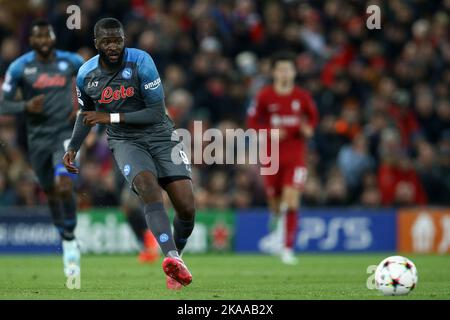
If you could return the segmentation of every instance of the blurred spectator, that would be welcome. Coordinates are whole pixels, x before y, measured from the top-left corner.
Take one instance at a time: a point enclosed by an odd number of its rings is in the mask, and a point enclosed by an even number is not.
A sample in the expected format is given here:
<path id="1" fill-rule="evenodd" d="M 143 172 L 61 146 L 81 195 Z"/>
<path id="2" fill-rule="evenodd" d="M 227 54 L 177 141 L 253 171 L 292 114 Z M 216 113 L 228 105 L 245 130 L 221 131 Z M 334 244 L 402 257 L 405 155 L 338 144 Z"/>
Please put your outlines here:
<path id="1" fill-rule="evenodd" d="M 302 205 L 309 207 L 319 206 L 321 205 L 323 200 L 322 197 L 322 186 L 320 180 L 317 176 L 313 175 L 309 175 L 307 180 L 305 184 L 304 190 L 302 196 Z"/>
<path id="2" fill-rule="evenodd" d="M 41 204 L 38 199 L 36 191 L 37 187 L 36 180 L 32 171 L 29 168 L 27 171 L 21 172 L 17 179 L 15 186 L 15 192 L 17 196 L 16 197 L 15 205 L 22 206 L 27 206 L 32 207 Z"/>
<path id="3" fill-rule="evenodd" d="M 361 185 L 362 192 L 361 192 L 359 204 L 363 206 L 372 207 L 377 207 L 381 206 L 381 195 L 380 191 L 378 187 L 377 177 L 376 173 L 371 171 L 367 171 L 363 174 L 362 179 L 362 187 Z"/>
<path id="4" fill-rule="evenodd" d="M 363 189 L 361 196 L 360 203 L 360 204 L 365 207 L 370 207 L 375 208 L 380 206 L 381 204 L 381 196 L 380 192 L 378 188 L 370 187 Z"/>
<path id="5" fill-rule="evenodd" d="M 443 182 L 442 191 L 443 197 L 441 204 L 449 205 L 450 203 L 450 143 L 450 129 L 447 129 L 443 134 L 441 139 L 439 143 L 438 162 L 437 170 L 439 176 Z"/>
<path id="6" fill-rule="evenodd" d="M 16 204 L 15 195 L 14 190 L 11 189 L 8 183 L 8 181 L 6 176 L 1 170 L 0 173 L 0 206 L 11 206 Z"/>
<path id="7" fill-rule="evenodd" d="M 176 89 L 168 95 L 167 104 L 167 108 L 168 112 L 172 119 L 178 127 L 184 128 L 188 127 L 188 123 L 192 117 L 192 111 L 193 99 L 191 94 L 187 90 L 183 89 Z"/>
<path id="8" fill-rule="evenodd" d="M 320 123 L 315 135 L 316 148 L 320 156 L 319 172 L 325 172 L 329 167 L 333 165 L 341 147 L 344 143 L 342 136 L 337 135 L 335 125 L 335 117 L 331 115 L 324 115 Z"/>
<path id="9" fill-rule="evenodd" d="M 427 204 L 426 194 L 418 175 L 406 153 L 402 149 L 398 132 L 387 130 L 383 134 L 381 144 L 381 163 L 378 170 L 378 182 L 381 194 L 382 204 L 386 206 L 393 205 L 400 205 Z"/>
<path id="10" fill-rule="evenodd" d="M 344 178 L 336 167 L 331 169 L 328 175 L 327 180 L 325 184 L 325 200 L 324 204 L 328 206 L 344 206 L 349 204 L 349 196 L 347 186 Z"/>
<path id="11" fill-rule="evenodd" d="M 437 160 L 436 153 L 432 145 L 424 141 L 421 141 L 418 146 L 418 155 L 417 159 L 418 173 L 421 181 L 422 181 L 427 197 L 429 204 L 434 204 L 444 203 L 445 199 L 449 195 L 444 192 L 446 191 Z"/>
<path id="12" fill-rule="evenodd" d="M 362 134 L 358 134 L 353 140 L 351 145 L 342 146 L 338 156 L 338 165 L 345 178 L 347 186 L 348 186 L 351 192 L 356 192 L 360 185 L 362 174 L 366 171 L 374 168 L 375 163 L 368 153 L 367 146 L 367 142 L 365 136 Z"/>

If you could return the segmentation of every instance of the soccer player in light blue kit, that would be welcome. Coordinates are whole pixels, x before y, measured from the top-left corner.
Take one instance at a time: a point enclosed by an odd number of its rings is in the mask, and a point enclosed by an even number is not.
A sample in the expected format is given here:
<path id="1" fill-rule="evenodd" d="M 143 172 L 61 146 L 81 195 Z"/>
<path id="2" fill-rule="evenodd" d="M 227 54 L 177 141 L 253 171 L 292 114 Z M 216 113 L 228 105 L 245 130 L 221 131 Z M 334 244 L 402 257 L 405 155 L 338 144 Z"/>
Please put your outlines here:
<path id="1" fill-rule="evenodd" d="M 90 130 L 90 126 L 105 123 L 109 146 L 122 173 L 132 188 L 137 193 L 144 204 L 144 212 L 147 223 L 165 256 L 163 267 L 169 289 L 178 289 L 191 283 L 192 276 L 181 258 L 181 254 L 194 227 L 195 206 L 191 177 L 191 168 L 181 142 L 177 141 L 173 122 L 166 113 L 163 88 L 156 66 L 148 53 L 134 48 L 125 48 L 123 27 L 117 19 L 106 18 L 98 21 L 94 27 L 95 45 L 100 54 L 87 61 L 80 69 L 77 76 L 78 99 L 82 112 L 78 115 L 71 140 L 64 158 L 64 164 L 69 172 L 78 173 L 78 168 L 72 164 L 76 154 Z M 163 205 L 162 188 L 167 192 L 174 206 L 176 213 L 173 223 L 174 229 L 173 235 L 168 216 Z M 176 155 L 181 161 L 174 161 L 171 155 Z"/>
<path id="2" fill-rule="evenodd" d="M 52 27 L 46 20 L 37 20 L 31 25 L 30 46 L 34 49 L 12 62 L 8 69 L 2 88 L 2 99 L 0 103 L 0 114 L 14 114 L 25 112 L 30 163 L 47 197 L 52 219 L 62 239 L 64 273 L 68 276 L 79 272 L 80 262 L 80 250 L 74 234 L 76 224 L 76 202 L 72 180 L 74 176 L 67 171 L 61 162 L 71 135 L 75 114 L 74 110 L 72 89 L 73 79 L 83 62 L 82 57 L 77 54 L 54 49 L 55 41 L 55 35 Z M 15 101 L 16 93 L 20 88 L 24 101 Z"/>

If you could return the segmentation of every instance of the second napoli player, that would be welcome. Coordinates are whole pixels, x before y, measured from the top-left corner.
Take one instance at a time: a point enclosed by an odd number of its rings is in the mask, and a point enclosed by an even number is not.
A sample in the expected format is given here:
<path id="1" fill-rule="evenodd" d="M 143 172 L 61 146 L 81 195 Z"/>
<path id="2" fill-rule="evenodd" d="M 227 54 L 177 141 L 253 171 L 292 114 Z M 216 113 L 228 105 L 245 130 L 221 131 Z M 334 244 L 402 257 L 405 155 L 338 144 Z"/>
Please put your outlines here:
<path id="1" fill-rule="evenodd" d="M 190 165 L 187 161 L 180 162 L 172 160 L 172 154 L 177 154 L 182 159 L 186 160 L 185 154 L 180 143 L 174 140 L 174 124 L 166 114 L 163 87 L 155 65 L 150 55 L 142 50 L 125 47 L 123 25 L 115 18 L 106 18 L 98 21 L 94 28 L 94 42 L 99 54 L 88 61 L 80 68 L 77 78 L 78 99 L 81 110 L 77 118 L 68 150 L 64 157 L 64 164 L 69 172 L 78 173 L 78 168 L 73 164 L 76 154 L 87 135 L 91 126 L 105 123 L 109 146 L 122 173 L 132 188 L 137 193 L 144 204 L 144 211 L 147 224 L 157 240 L 164 255 L 163 269 L 167 276 L 167 286 L 171 289 L 177 289 L 192 282 L 191 274 L 181 258 L 181 253 L 194 227 L 195 208 Z M 173 223 L 174 230 L 173 235 L 169 218 L 163 205 L 162 188 L 168 193 L 176 212 Z"/>
<path id="2" fill-rule="evenodd" d="M 33 50 L 16 59 L 8 68 L 2 90 L 3 96 L 0 102 L 0 114 L 12 114 L 25 113 L 29 158 L 32 167 L 47 198 L 53 223 L 57 228 L 62 240 L 64 271 L 66 276 L 80 272 L 80 251 L 74 232 L 76 225 L 76 202 L 72 176 L 66 170 L 61 161 L 65 151 L 65 147 L 71 137 L 74 115 L 72 84 L 78 69 L 84 62 L 81 56 L 74 53 L 55 49 L 56 38 L 52 26 L 46 20 L 36 20 L 31 24 L 30 45 Z M 17 90 L 22 92 L 23 101 L 15 101 Z"/>

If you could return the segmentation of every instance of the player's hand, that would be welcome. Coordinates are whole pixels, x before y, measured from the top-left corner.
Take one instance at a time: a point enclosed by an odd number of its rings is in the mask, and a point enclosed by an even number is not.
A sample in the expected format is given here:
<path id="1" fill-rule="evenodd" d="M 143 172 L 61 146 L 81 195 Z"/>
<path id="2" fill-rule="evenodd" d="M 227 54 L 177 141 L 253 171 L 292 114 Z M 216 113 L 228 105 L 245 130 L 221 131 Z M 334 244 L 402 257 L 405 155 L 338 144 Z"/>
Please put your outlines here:
<path id="1" fill-rule="evenodd" d="M 26 111 L 30 113 L 41 113 L 43 110 L 45 96 L 44 94 L 40 94 L 40 95 L 35 96 L 26 102 L 25 107 Z"/>
<path id="2" fill-rule="evenodd" d="M 71 173 L 77 174 L 79 173 L 79 169 L 74 165 L 74 161 L 76 156 L 76 151 L 72 150 L 68 150 L 65 154 L 63 158 L 63 163 L 68 172 Z"/>
<path id="3" fill-rule="evenodd" d="M 313 127 L 304 119 L 302 119 L 301 122 L 300 128 L 300 132 L 303 137 L 308 139 L 312 137 L 314 133 Z"/>
<path id="4" fill-rule="evenodd" d="M 303 137 L 307 138 L 311 138 L 313 135 L 313 128 L 309 125 L 305 125 L 307 126 L 302 126 L 300 129 L 300 131 L 303 136 Z"/>
<path id="5" fill-rule="evenodd" d="M 98 124 L 109 124 L 110 122 L 110 113 L 91 111 L 86 111 L 81 113 L 84 117 L 83 122 L 87 125 L 92 126 Z"/>

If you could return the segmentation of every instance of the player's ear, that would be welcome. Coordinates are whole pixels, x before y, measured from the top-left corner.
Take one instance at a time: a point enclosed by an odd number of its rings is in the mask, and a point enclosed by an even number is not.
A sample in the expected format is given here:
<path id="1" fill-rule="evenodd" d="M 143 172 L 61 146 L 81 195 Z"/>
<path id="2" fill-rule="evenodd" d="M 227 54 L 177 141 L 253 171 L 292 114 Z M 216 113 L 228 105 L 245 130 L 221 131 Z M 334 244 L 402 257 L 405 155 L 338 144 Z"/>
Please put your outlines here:
<path id="1" fill-rule="evenodd" d="M 94 45 L 97 50 L 98 50 L 98 45 L 97 40 L 98 39 L 94 38 Z"/>
<path id="2" fill-rule="evenodd" d="M 35 45 L 34 41 L 34 37 L 33 36 L 29 36 L 29 43 L 30 47 L 34 49 L 34 45 Z"/>

